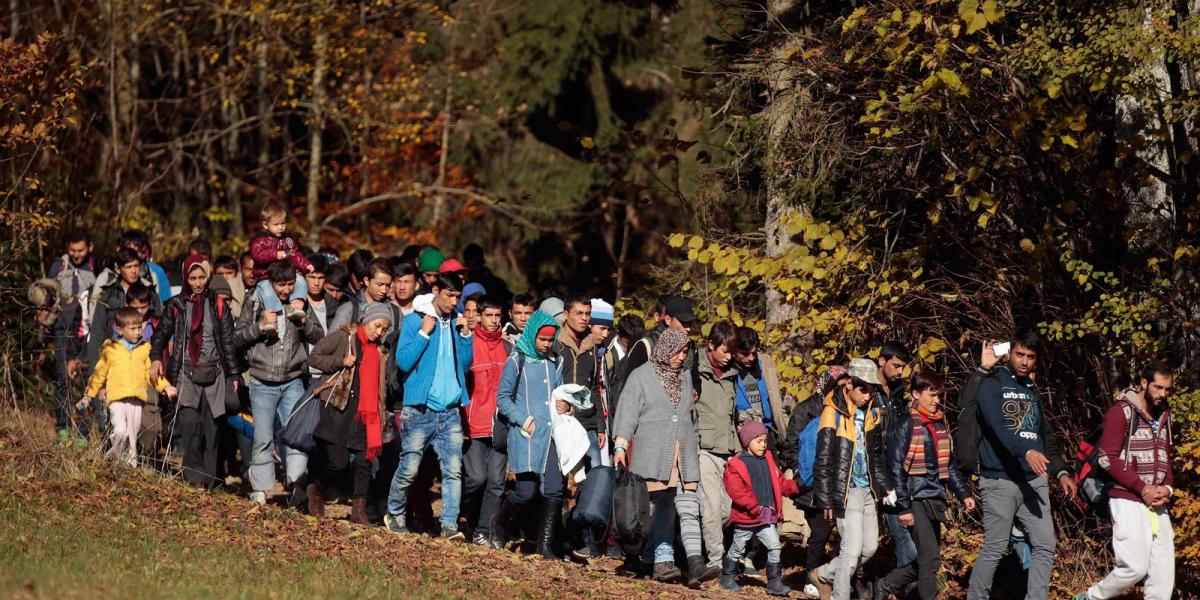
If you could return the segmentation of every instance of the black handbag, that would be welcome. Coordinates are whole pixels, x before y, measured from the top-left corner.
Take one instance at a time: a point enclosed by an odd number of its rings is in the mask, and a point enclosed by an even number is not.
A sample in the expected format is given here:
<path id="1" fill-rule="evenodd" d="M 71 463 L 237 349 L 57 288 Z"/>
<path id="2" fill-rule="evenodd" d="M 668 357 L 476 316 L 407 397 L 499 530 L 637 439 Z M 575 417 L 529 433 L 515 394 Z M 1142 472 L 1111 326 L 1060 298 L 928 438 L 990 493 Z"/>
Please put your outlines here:
<path id="1" fill-rule="evenodd" d="M 220 371 L 219 365 L 215 363 L 200 363 L 193 366 L 189 363 L 185 363 L 183 371 L 186 378 L 197 386 L 206 387 L 215 383 Z"/>
<path id="2" fill-rule="evenodd" d="M 321 413 L 321 401 L 317 395 L 310 392 L 294 407 L 291 413 L 283 424 L 279 435 L 282 442 L 289 447 L 308 452 L 316 448 L 315 430 L 319 424 Z"/>

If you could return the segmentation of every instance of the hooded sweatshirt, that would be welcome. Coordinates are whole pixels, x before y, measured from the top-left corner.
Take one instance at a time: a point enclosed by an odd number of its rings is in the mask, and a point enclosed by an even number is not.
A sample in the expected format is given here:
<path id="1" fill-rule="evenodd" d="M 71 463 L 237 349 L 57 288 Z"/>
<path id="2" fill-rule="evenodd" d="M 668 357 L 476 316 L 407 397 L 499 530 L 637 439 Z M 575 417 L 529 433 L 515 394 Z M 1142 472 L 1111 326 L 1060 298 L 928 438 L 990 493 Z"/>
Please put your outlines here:
<path id="1" fill-rule="evenodd" d="M 463 424 L 467 438 L 491 438 L 496 408 L 496 398 L 500 380 L 509 350 L 502 337 L 501 331 L 489 332 L 480 326 L 475 329 L 473 339 L 473 357 L 467 384 L 471 403 L 464 408 Z"/>
<path id="2" fill-rule="evenodd" d="M 1026 377 L 1017 377 L 1006 364 L 997 367 L 993 376 L 984 381 L 980 388 L 978 402 L 983 435 L 980 445 L 980 474 L 985 477 L 1021 481 L 1028 481 L 1039 477 L 1027 463 L 1025 456 L 1030 449 L 1045 454 L 1050 453 L 1041 434 L 1044 415 L 1032 380 Z"/>

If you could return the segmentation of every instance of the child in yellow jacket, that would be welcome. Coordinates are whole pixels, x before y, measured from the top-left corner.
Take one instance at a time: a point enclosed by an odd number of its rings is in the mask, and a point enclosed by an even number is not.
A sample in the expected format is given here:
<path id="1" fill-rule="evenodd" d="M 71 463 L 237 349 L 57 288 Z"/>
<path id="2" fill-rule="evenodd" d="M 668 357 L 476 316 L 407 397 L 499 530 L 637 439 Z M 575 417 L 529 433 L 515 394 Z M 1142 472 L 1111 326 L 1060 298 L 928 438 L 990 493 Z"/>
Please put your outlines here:
<path id="1" fill-rule="evenodd" d="M 111 458 L 123 455 L 131 466 L 136 466 L 137 449 L 136 445 L 141 422 L 142 406 L 146 403 L 150 385 L 172 397 L 177 396 L 177 390 L 164 379 L 150 381 L 149 344 L 143 341 L 143 320 L 137 309 L 126 307 L 117 310 L 116 319 L 119 338 L 104 340 L 97 363 L 89 380 L 85 393 L 78 406 L 83 407 L 90 406 L 93 398 L 104 388 L 109 406 L 111 427 L 110 440 L 111 449 L 105 455 Z"/>

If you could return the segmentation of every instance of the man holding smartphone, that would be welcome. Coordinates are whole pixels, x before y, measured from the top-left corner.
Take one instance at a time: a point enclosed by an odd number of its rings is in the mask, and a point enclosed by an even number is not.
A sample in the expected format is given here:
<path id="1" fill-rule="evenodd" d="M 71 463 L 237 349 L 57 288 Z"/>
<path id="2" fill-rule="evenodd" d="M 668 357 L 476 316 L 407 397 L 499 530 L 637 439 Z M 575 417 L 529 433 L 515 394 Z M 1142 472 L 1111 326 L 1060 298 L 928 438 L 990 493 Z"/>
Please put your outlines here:
<path id="1" fill-rule="evenodd" d="M 979 443 L 980 489 L 983 507 L 984 543 L 971 575 L 968 600 L 985 600 L 990 597 L 992 582 L 998 563 L 1008 547 L 1014 519 L 1019 522 L 1028 536 L 1032 551 L 1026 596 L 1026 600 L 1045 600 L 1048 596 L 1056 543 L 1049 501 L 1049 479 L 1056 478 L 1067 495 L 1074 495 L 1075 487 L 1071 472 L 1059 452 L 1032 378 L 1040 349 L 1040 339 L 1036 332 L 1026 331 L 1015 336 L 1007 353 L 1007 362 L 995 368 L 994 373 L 980 384 L 978 395 L 978 413 L 982 438 Z"/>

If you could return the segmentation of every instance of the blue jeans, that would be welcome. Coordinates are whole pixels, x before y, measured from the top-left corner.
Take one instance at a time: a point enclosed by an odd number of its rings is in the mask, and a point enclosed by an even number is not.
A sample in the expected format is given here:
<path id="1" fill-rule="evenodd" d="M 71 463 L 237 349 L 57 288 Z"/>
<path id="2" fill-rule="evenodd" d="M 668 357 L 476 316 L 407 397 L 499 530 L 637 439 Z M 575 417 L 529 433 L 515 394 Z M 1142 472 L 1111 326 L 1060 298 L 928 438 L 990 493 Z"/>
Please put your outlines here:
<path id="1" fill-rule="evenodd" d="M 290 415 L 291 408 L 304 396 L 304 386 L 299 378 L 284 382 L 264 382 L 251 377 L 249 385 L 249 393 L 254 424 L 253 446 L 248 474 L 253 491 L 269 492 L 275 485 L 275 468 L 272 453 L 272 447 L 275 441 L 276 423 Z M 287 412 L 280 416 L 285 407 Z"/>
<path id="2" fill-rule="evenodd" d="M 768 553 L 768 563 L 780 563 L 782 546 L 776 525 L 759 525 L 751 527 L 739 526 L 735 527 L 730 548 L 725 556 L 739 563 L 745 555 L 747 543 L 753 538 L 757 538 Z"/>
<path id="3" fill-rule="evenodd" d="M 425 451 L 431 444 L 438 457 L 442 476 L 441 490 L 443 505 L 440 521 L 443 529 L 456 529 L 461 497 L 462 428 L 458 406 L 441 411 L 435 411 L 422 406 L 404 406 L 400 417 L 401 453 L 399 465 L 393 478 L 388 499 L 388 513 L 399 517 L 405 514 L 409 487 L 416 476 Z"/>
<path id="4" fill-rule="evenodd" d="M 651 508 L 650 513 L 650 529 L 643 550 L 643 560 L 654 564 L 674 562 L 674 549 L 675 527 L 677 516 L 675 505 L 676 490 L 671 488 L 655 492 L 650 495 Z"/>
<path id="5" fill-rule="evenodd" d="M 899 523 L 897 514 L 889 513 L 885 513 L 884 517 L 893 539 L 893 543 L 895 551 L 896 566 L 901 567 L 905 566 L 917 559 L 917 548 L 912 536 L 910 528 L 904 526 Z"/>
<path id="6" fill-rule="evenodd" d="M 279 312 L 283 310 L 283 305 L 273 288 L 269 279 L 264 279 L 256 285 L 256 293 L 263 306 L 264 310 Z M 302 276 L 298 274 L 295 280 L 295 286 L 293 291 L 289 297 L 289 300 L 303 299 L 307 298 L 307 287 L 306 280 Z"/>

